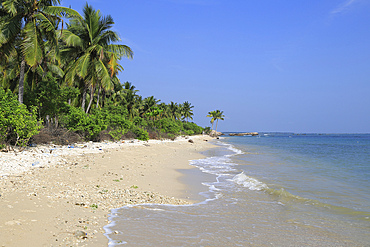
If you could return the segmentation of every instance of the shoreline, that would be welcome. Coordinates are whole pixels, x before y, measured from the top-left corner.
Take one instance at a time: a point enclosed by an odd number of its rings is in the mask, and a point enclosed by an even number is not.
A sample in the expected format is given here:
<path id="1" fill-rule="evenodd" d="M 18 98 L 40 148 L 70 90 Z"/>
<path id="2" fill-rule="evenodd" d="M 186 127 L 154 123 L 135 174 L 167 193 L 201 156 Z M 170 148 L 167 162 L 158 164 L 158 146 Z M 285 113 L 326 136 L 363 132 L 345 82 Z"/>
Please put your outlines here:
<path id="1" fill-rule="evenodd" d="M 80 144 L 81 148 L 67 149 L 70 153 L 64 152 L 66 148 L 55 148 L 48 154 L 47 150 L 50 146 L 44 146 L 37 149 L 47 148 L 42 152 L 32 154 L 31 150 L 25 151 L 26 157 L 21 154 L 14 155 L 19 162 L 24 162 L 28 155 L 28 161 L 33 163 L 21 172 L 9 173 L 9 153 L 0 155 L 1 160 L 7 160 L 8 164 L 2 171 L 0 181 L 0 205 L 3 210 L 0 211 L 0 243 L 4 246 L 68 246 L 108 246 L 108 240 L 104 234 L 103 227 L 108 224 L 108 215 L 111 209 L 119 208 L 129 204 L 149 203 L 170 204 L 193 204 L 197 199 L 193 190 L 189 191 L 187 185 L 182 182 L 182 170 L 197 169 L 189 165 L 189 160 L 200 159 L 205 157 L 199 153 L 215 146 L 204 140 L 210 140 L 214 138 L 202 135 L 189 137 L 193 143 L 183 137 L 173 141 L 160 141 L 152 140 L 148 142 L 130 141 L 106 144 L 98 143 L 90 143 Z M 46 157 L 32 167 L 35 158 Z M 4 170 L 8 173 L 5 177 Z"/>

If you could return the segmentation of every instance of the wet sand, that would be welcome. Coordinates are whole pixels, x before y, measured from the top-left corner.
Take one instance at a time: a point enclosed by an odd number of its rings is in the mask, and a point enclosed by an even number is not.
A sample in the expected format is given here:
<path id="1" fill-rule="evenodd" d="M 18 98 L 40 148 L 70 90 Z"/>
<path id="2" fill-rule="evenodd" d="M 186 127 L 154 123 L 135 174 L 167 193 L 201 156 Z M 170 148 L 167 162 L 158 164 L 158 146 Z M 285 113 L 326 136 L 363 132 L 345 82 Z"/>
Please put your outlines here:
<path id="1" fill-rule="evenodd" d="M 0 246 L 107 246 L 108 241 L 104 234 L 103 226 L 108 224 L 107 219 L 111 209 L 118 208 L 128 204 L 145 203 L 184 204 L 192 203 L 198 199 L 195 193 L 196 187 L 189 187 L 181 182 L 182 170 L 196 169 L 189 165 L 189 160 L 203 158 L 200 152 L 213 147 L 207 140 L 212 140 L 209 136 L 190 137 L 195 143 L 190 143 L 188 139 L 183 138 L 173 142 L 168 142 L 155 141 L 143 142 L 138 145 L 117 145 L 110 148 L 104 148 L 98 153 L 83 152 L 79 155 L 71 155 L 63 156 L 64 162 L 60 162 L 60 156 L 57 163 L 44 166 L 35 167 L 20 173 L 12 173 L 0 178 Z M 0 161 L 5 160 L 5 156 L 0 154 Z"/>

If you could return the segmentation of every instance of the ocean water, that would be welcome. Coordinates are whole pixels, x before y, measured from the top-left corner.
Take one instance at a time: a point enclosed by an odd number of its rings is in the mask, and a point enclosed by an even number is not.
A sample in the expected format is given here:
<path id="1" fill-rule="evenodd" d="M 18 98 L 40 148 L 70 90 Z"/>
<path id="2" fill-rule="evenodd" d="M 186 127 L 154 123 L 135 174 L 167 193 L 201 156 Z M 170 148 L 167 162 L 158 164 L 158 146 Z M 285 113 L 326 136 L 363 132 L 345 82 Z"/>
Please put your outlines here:
<path id="1" fill-rule="evenodd" d="M 109 246 L 125 245 L 130 246 L 370 246 L 370 134 L 311 134 L 301 135 L 290 133 L 261 133 L 260 136 L 223 137 L 215 143 L 219 146 L 204 153 L 208 158 L 191 161 L 191 165 L 197 167 L 200 175 L 204 174 L 204 190 L 201 194 L 202 202 L 188 206 L 154 205 L 133 205 L 113 210 L 110 219 L 112 223 L 105 227 L 106 235 L 109 239 Z M 186 181 L 191 182 L 191 176 Z"/>

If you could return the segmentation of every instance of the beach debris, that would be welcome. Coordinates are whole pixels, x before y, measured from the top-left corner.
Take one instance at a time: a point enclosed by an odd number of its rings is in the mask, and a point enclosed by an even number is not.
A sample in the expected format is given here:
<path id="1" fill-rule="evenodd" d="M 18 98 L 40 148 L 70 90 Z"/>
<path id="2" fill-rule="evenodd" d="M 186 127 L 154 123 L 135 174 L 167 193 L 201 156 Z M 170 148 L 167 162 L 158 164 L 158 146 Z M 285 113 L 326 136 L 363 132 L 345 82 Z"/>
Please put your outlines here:
<path id="1" fill-rule="evenodd" d="M 189 143 L 193 143 L 195 142 L 191 139 L 189 139 L 188 141 Z"/>
<path id="2" fill-rule="evenodd" d="M 39 164 L 41 162 L 37 161 L 33 163 L 32 162 L 32 166 L 35 166 Z"/>
<path id="3" fill-rule="evenodd" d="M 87 238 L 87 233 L 83 231 L 79 230 L 78 230 L 74 232 L 74 236 L 78 238 L 84 239 Z"/>

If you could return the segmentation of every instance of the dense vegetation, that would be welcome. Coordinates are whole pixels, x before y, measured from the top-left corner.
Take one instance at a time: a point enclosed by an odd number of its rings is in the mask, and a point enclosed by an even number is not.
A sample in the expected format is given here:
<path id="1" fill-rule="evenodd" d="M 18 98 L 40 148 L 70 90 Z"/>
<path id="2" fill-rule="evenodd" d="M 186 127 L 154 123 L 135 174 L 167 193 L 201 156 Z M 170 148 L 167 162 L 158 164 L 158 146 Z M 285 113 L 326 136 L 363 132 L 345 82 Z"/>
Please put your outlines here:
<path id="1" fill-rule="evenodd" d="M 144 98 L 138 94 L 138 90 L 129 82 L 121 83 L 117 76 L 123 69 L 119 63 L 122 58 L 133 58 L 133 53 L 129 46 L 121 44 L 119 36 L 112 29 L 114 22 L 111 16 L 104 16 L 87 3 L 84 8 L 82 17 L 77 11 L 59 6 L 60 0 L 1 0 L 0 6 L 0 147 L 12 145 L 26 146 L 29 142 L 57 142 L 65 144 L 75 141 L 90 140 L 96 141 L 104 139 L 118 140 L 122 138 L 136 138 L 142 140 L 153 138 L 174 138 L 179 135 L 201 134 L 204 129 L 191 122 L 193 114 L 192 105 L 187 101 L 181 104 L 172 102 L 165 104 L 153 96 Z"/>

